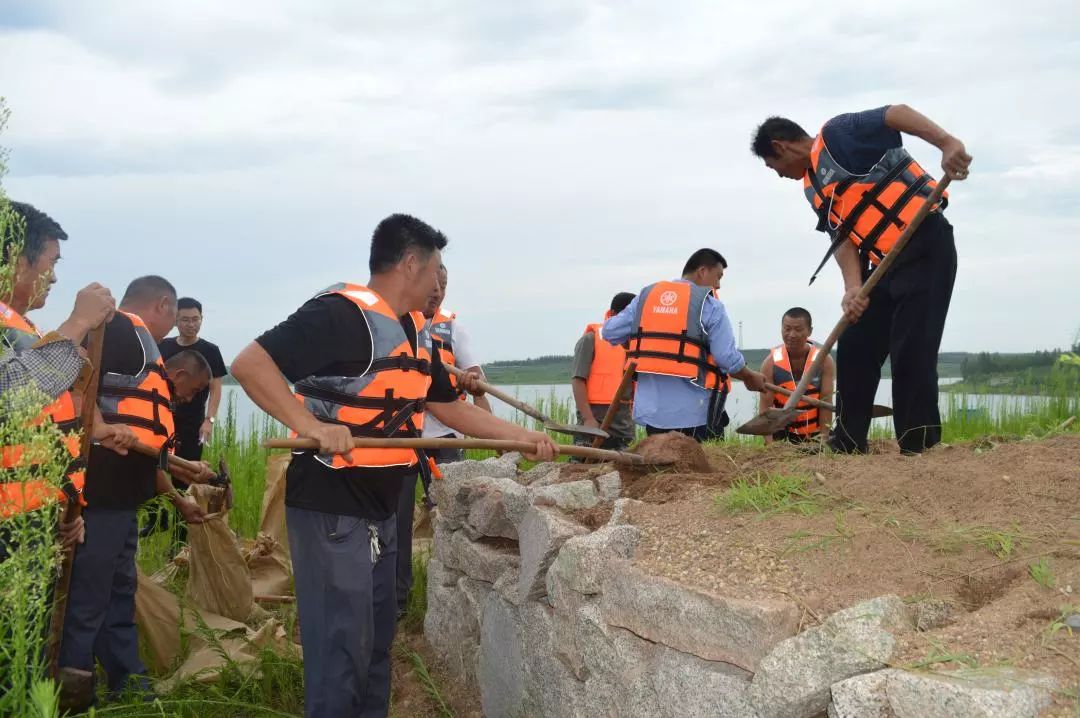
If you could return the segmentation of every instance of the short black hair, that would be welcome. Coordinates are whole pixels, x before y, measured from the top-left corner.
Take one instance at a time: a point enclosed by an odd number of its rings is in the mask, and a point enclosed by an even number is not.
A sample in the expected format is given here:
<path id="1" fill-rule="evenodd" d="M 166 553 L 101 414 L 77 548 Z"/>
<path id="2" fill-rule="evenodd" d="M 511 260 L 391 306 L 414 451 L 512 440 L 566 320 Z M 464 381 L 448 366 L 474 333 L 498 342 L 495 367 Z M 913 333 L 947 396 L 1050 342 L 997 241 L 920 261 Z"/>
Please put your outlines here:
<path id="1" fill-rule="evenodd" d="M 701 267 L 712 268 L 719 264 L 725 269 L 728 267 L 726 260 L 720 253 L 712 249 L 707 248 L 703 248 L 694 252 L 687 261 L 683 269 L 682 275 L 685 276 L 691 274 Z"/>
<path id="2" fill-rule="evenodd" d="M 613 297 L 610 304 L 610 310 L 613 314 L 617 314 L 624 310 L 633 300 L 636 295 L 628 292 L 620 292 Z"/>
<path id="3" fill-rule="evenodd" d="M 812 318 L 810 313 L 807 309 L 800 307 L 792 307 L 784 313 L 783 317 L 788 317 L 794 319 L 805 319 L 808 328 L 812 327 Z"/>
<path id="4" fill-rule="evenodd" d="M 757 129 L 752 140 L 751 151 L 758 157 L 764 159 L 774 157 L 776 153 L 772 145 L 772 141 L 795 141 L 810 138 L 809 134 L 799 125 L 791 120 L 778 116 L 768 117 Z"/>
<path id="5" fill-rule="evenodd" d="M 147 275 L 133 280 L 128 286 L 121 301 L 121 305 L 141 305 L 155 300 L 164 295 L 170 295 L 175 302 L 177 294 L 174 286 L 166 279 L 157 275 Z"/>
<path id="6" fill-rule="evenodd" d="M 2 261 L 10 262 L 23 255 L 31 265 L 35 263 L 40 256 L 47 241 L 51 239 L 65 240 L 69 237 L 59 224 L 48 215 L 27 203 L 12 201 L 8 203 L 15 216 L 17 226 L 7 227 L 0 239 L 3 244 Z M 15 247 L 20 247 L 18 255 L 13 257 L 9 254 Z"/>
<path id="7" fill-rule="evenodd" d="M 394 214 L 380 221 L 373 233 L 369 261 L 369 268 L 372 274 L 380 274 L 389 271 L 403 259 L 408 251 L 414 251 L 423 257 L 428 256 L 436 249 L 443 249 L 448 241 L 445 235 L 416 217 L 404 214 Z"/>
<path id="8" fill-rule="evenodd" d="M 167 370 L 184 370 L 193 375 L 198 375 L 210 378 L 212 373 L 209 363 L 205 357 L 199 352 L 194 350 L 188 349 L 177 353 L 164 362 Z"/>
<path id="9" fill-rule="evenodd" d="M 183 297 L 178 299 L 177 305 L 179 310 L 190 309 L 196 309 L 201 315 L 203 311 L 202 303 L 192 297 Z"/>

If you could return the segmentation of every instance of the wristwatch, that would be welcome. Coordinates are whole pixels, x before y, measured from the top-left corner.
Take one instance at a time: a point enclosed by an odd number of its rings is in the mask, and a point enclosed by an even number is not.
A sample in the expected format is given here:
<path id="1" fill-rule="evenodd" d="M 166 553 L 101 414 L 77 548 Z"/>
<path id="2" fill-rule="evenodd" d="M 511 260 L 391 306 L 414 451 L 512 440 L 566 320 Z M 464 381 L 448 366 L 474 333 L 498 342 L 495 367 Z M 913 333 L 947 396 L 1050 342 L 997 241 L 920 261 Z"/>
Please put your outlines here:
<path id="1" fill-rule="evenodd" d="M 206 417 L 205 420 L 210 422 L 212 425 L 216 422 L 216 418 L 212 416 L 208 417 Z"/>

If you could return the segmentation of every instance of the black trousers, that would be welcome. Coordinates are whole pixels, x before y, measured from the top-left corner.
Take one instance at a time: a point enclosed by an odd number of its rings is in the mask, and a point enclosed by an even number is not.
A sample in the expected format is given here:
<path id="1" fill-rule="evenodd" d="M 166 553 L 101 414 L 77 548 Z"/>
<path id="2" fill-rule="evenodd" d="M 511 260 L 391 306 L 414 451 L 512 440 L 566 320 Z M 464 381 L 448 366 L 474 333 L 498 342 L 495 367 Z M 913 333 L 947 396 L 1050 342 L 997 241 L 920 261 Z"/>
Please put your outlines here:
<path id="1" fill-rule="evenodd" d="M 941 214 L 931 214 L 922 224 L 888 273 L 870 294 L 870 306 L 857 323 L 847 328 L 839 340 L 837 355 L 838 418 L 831 442 L 835 449 L 850 452 L 866 452 L 872 407 L 886 357 L 891 357 L 894 422 L 897 440 L 903 453 L 918 453 L 941 442 L 941 420 L 938 405 L 937 359 L 957 269 L 957 257 L 952 226 Z"/>
<path id="2" fill-rule="evenodd" d="M 396 516 L 398 541 L 396 559 L 396 595 L 399 615 L 404 613 L 413 582 L 412 567 L 412 539 L 416 485 L 419 477 L 417 473 L 404 478 Z M 457 462 L 463 460 L 463 452 L 459 449 L 440 449 L 427 452 L 438 464 Z M 440 438 L 457 438 L 453 433 Z"/>

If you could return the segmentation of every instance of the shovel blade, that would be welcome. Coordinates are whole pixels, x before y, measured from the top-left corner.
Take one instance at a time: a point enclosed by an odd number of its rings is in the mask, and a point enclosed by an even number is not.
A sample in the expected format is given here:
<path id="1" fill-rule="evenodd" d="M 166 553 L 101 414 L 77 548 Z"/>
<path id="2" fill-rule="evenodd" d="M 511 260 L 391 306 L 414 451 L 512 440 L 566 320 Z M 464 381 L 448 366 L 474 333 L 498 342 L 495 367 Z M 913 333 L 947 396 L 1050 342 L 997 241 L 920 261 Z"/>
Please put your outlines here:
<path id="1" fill-rule="evenodd" d="M 872 409 L 872 418 L 878 418 L 893 416 L 893 409 L 890 407 L 875 404 Z"/>
<path id="2" fill-rule="evenodd" d="M 549 421 L 544 422 L 545 429 L 565 434 L 582 436 L 592 438 L 599 438 L 606 439 L 610 435 L 605 431 L 598 428 L 592 428 L 582 425 L 565 425 Z"/>
<path id="3" fill-rule="evenodd" d="M 780 409 L 772 408 L 745 423 L 737 428 L 737 433 L 748 435 L 755 435 L 764 436 L 773 434 L 782 430 L 792 423 L 797 413 L 794 409 Z"/>

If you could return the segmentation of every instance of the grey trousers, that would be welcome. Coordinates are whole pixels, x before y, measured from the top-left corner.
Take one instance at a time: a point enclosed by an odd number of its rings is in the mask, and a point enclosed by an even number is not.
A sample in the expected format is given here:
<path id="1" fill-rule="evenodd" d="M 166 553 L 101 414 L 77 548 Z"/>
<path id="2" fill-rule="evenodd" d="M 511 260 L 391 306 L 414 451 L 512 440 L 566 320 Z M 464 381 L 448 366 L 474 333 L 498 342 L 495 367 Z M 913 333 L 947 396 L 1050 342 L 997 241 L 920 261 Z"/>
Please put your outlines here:
<path id="1" fill-rule="evenodd" d="M 135 598 L 137 579 L 135 557 L 138 539 L 137 510 L 106 509 L 87 507 L 82 513 L 85 524 L 85 542 L 77 547 L 74 556 L 69 595 L 58 665 L 94 672 L 94 658 L 102 664 L 106 674 L 110 693 L 122 690 L 130 677 L 143 675 L 147 672 L 138 655 L 138 640 L 135 622 Z M 142 688 L 148 688 L 148 682 L 142 678 Z"/>
<path id="2" fill-rule="evenodd" d="M 416 485 L 419 478 L 418 473 L 404 478 L 397 511 L 397 533 L 398 539 L 396 588 L 397 592 L 397 608 L 399 615 L 405 612 L 413 583 L 412 566 L 412 531 L 414 518 Z M 463 451 L 459 449 L 436 449 L 428 452 L 437 464 L 457 462 L 463 460 Z M 441 438 L 455 438 L 455 434 L 451 434 Z"/>
<path id="3" fill-rule="evenodd" d="M 305 714 L 308 718 L 340 718 L 347 717 L 382 718 L 388 714 L 390 693 L 390 652 L 395 630 L 395 577 L 397 544 L 395 516 L 379 522 L 286 506 L 286 519 L 293 566 L 304 662 Z M 378 555 L 373 556 L 373 540 L 377 537 Z"/>

